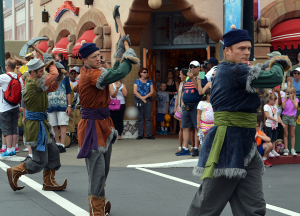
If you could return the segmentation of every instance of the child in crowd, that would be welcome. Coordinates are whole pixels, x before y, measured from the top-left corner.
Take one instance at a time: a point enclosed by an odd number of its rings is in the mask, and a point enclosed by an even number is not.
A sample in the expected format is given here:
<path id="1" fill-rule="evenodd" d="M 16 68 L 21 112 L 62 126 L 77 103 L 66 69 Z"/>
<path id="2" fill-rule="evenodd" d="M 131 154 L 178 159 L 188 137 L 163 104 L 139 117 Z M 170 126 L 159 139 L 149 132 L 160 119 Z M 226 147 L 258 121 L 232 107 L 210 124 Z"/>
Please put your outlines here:
<path id="1" fill-rule="evenodd" d="M 286 97 L 285 96 L 285 92 L 284 91 L 280 91 L 280 86 L 278 86 L 276 87 L 271 90 L 269 90 L 270 93 L 274 93 L 277 97 L 277 101 L 276 99 L 275 103 L 277 107 L 278 116 L 279 114 L 281 117 L 282 111 L 282 98 Z"/>
<path id="2" fill-rule="evenodd" d="M 167 85 L 166 83 L 161 83 L 160 88 L 161 89 L 158 93 L 157 91 L 157 122 L 160 122 L 161 129 L 160 127 L 157 132 L 159 134 L 163 134 L 167 135 L 168 133 L 168 131 L 167 127 L 163 127 L 163 123 L 165 114 L 168 114 L 169 104 L 169 95 L 166 91 Z"/>
<path id="3" fill-rule="evenodd" d="M 278 113 L 278 109 L 276 105 L 277 96 L 273 93 L 271 93 L 267 102 L 264 106 L 264 114 L 266 118 L 265 124 L 266 128 L 266 132 L 267 136 L 271 139 L 272 146 L 273 144 L 272 150 L 269 154 L 269 157 L 277 157 L 281 156 L 275 151 L 275 143 L 277 139 L 278 125 L 278 123 L 281 123 L 284 129 L 285 127 L 285 126 L 282 121 L 279 114 Z"/>
<path id="4" fill-rule="evenodd" d="M 267 157 L 268 159 L 268 155 L 271 153 L 272 147 L 271 138 L 269 137 L 259 129 L 261 128 L 260 124 L 260 121 L 257 121 L 256 126 L 256 133 L 255 138 L 257 145 L 258 150 L 263 159 L 264 163 L 265 166 L 270 167 L 272 166 L 272 164 L 268 162 Z"/>
<path id="5" fill-rule="evenodd" d="M 197 109 L 198 110 L 197 115 L 197 124 L 198 130 L 201 129 L 204 135 L 203 142 L 204 142 L 206 136 L 210 128 L 214 126 L 214 114 L 212 106 L 210 102 L 210 94 L 211 88 L 209 88 L 205 90 L 205 94 L 203 95 L 202 99 L 199 103 Z"/>
<path id="6" fill-rule="evenodd" d="M 293 156 L 297 156 L 297 154 L 294 148 L 295 148 L 295 137 L 296 119 L 297 109 L 299 101 L 296 97 L 296 91 L 294 87 L 287 87 L 285 96 L 282 100 L 282 106 L 283 110 L 282 115 L 282 119 L 283 123 L 287 126 L 284 129 L 284 143 L 285 147 L 283 156 L 288 156 L 289 152 L 288 147 L 288 125 L 290 125 L 290 129 L 291 147 L 291 153 Z"/>

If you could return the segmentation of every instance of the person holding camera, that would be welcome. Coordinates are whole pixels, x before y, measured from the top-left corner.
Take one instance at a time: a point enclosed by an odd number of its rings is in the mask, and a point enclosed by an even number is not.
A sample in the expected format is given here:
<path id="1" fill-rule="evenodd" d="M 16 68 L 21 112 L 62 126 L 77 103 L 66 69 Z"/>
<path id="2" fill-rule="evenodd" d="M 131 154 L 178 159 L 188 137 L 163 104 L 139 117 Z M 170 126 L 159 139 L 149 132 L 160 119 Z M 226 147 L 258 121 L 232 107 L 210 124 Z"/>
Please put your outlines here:
<path id="1" fill-rule="evenodd" d="M 295 148 L 295 133 L 296 123 L 297 109 L 299 101 L 296 97 L 296 91 L 294 87 L 288 87 L 286 90 L 285 98 L 282 99 L 282 106 L 283 110 L 282 115 L 282 119 L 283 123 L 287 126 L 284 129 L 284 143 L 285 147 L 283 156 L 288 156 L 289 152 L 288 147 L 288 125 L 290 125 L 290 129 L 291 149 L 291 153 L 293 156 L 297 156 L 297 154 L 294 148 Z"/>
<path id="2" fill-rule="evenodd" d="M 144 119 L 145 117 L 146 125 L 146 133 L 147 139 L 155 139 L 152 135 L 151 122 L 152 100 L 152 96 L 154 92 L 153 83 L 148 77 L 148 69 L 146 68 L 141 68 L 138 73 L 140 78 L 135 80 L 133 88 L 134 96 L 134 103 L 138 110 L 138 135 L 137 140 L 143 139 L 144 133 Z"/>
<path id="3" fill-rule="evenodd" d="M 184 145 L 180 152 L 176 153 L 177 156 L 190 155 L 190 151 L 188 149 L 188 143 L 190 139 L 190 128 L 193 128 L 195 131 L 195 137 L 194 135 L 195 142 L 195 146 L 192 153 L 192 156 L 199 156 L 199 152 L 198 148 L 200 143 L 197 134 L 197 106 L 199 102 L 202 98 L 202 95 L 199 95 L 198 90 L 198 85 L 197 81 L 199 77 L 200 65 L 199 61 L 192 61 L 190 64 L 190 69 L 187 73 L 188 79 L 185 83 L 182 91 L 183 93 L 182 100 L 184 104 L 182 109 L 182 113 L 181 128 L 183 128 L 183 143 Z"/>

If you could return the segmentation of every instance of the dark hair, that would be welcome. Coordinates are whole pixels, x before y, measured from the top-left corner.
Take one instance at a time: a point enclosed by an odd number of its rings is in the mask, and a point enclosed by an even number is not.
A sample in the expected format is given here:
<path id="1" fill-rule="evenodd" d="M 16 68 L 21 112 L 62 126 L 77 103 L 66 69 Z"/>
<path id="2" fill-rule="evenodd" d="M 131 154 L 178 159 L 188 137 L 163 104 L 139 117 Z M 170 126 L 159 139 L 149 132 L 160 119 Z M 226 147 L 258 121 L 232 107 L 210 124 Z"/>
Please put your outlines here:
<path id="1" fill-rule="evenodd" d="M 32 72 L 38 73 L 37 72 L 39 71 L 37 70 L 33 70 L 33 71 L 28 71 L 30 75 L 31 73 Z"/>
<path id="2" fill-rule="evenodd" d="M 160 85 L 164 84 L 167 85 L 167 83 L 163 82 L 162 81 Z"/>
<path id="3" fill-rule="evenodd" d="M 173 75 L 172 80 L 175 81 L 175 76 L 173 70 L 169 69 L 167 73 L 167 75 L 170 73 L 172 73 L 172 77 Z"/>
<path id="4" fill-rule="evenodd" d="M 256 123 L 260 125 L 261 123 L 261 122 L 257 117 L 257 122 Z"/>
<path id="5" fill-rule="evenodd" d="M 148 72 L 148 69 L 146 68 L 141 68 L 138 73 L 139 77 L 141 77 L 141 72 L 145 71 L 144 70 Z"/>
<path id="6" fill-rule="evenodd" d="M 31 59 L 31 55 L 26 57 L 25 56 L 25 60 L 29 62 Z"/>
<path id="7" fill-rule="evenodd" d="M 8 60 L 7 63 L 7 65 L 10 69 L 15 70 L 16 66 L 16 62 L 13 60 Z"/>
<path id="8" fill-rule="evenodd" d="M 186 76 L 187 76 L 187 73 L 189 69 L 185 67 L 186 68 L 182 68 L 181 70 L 183 75 Z"/>
<path id="9" fill-rule="evenodd" d="M 62 53 L 58 53 L 57 55 L 62 61 L 63 59 L 63 54 Z"/>
<path id="10" fill-rule="evenodd" d="M 160 74 L 160 70 L 155 70 L 157 71 L 155 72 Z"/>
<path id="11" fill-rule="evenodd" d="M 11 56 L 10 52 L 5 52 L 5 59 L 7 59 L 11 58 Z"/>
<path id="12" fill-rule="evenodd" d="M 208 90 L 207 88 L 202 98 L 202 101 L 205 101 L 207 99 L 207 95 L 210 95 L 211 89 L 212 88 L 208 88 Z"/>
<path id="13" fill-rule="evenodd" d="M 19 60 L 16 60 L 16 65 L 20 66 L 20 65 L 24 64 Z"/>

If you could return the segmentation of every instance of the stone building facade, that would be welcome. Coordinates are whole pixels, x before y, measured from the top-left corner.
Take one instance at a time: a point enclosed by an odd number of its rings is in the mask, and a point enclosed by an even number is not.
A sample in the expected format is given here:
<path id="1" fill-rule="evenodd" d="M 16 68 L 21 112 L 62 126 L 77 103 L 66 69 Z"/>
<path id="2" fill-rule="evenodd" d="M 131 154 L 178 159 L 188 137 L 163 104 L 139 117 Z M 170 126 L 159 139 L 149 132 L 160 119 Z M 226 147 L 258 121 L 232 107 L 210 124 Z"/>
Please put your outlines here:
<path id="1" fill-rule="evenodd" d="M 3 17 L 4 19 L 4 38 L 5 40 L 9 40 L 16 41 L 14 40 L 23 41 L 28 40 L 32 38 L 33 34 L 33 0 L 25 0 L 21 1 L 13 0 L 9 0 L 13 3 L 11 7 L 7 9 L 4 7 Z"/>
<path id="2" fill-rule="evenodd" d="M 68 37 L 69 43 L 67 49 L 69 56 L 68 62 L 70 66 L 78 65 L 82 65 L 81 60 L 72 56 L 72 50 L 78 40 L 84 32 L 93 29 L 96 36 L 94 40 L 110 64 L 114 63 L 112 56 L 115 51 L 120 34 L 116 32 L 115 22 L 112 15 L 115 5 L 120 4 L 120 16 L 125 32 L 130 35 L 132 46 L 141 60 L 141 66 L 149 67 L 151 79 L 155 74 L 155 70 L 161 70 L 161 74 L 165 74 L 167 70 L 174 62 L 168 61 L 168 52 L 180 56 L 183 50 L 192 52 L 197 47 L 201 61 L 213 56 L 219 59 L 219 40 L 222 39 L 223 31 L 223 0 L 162 0 L 162 6 L 155 10 L 149 7 L 148 0 L 128 0 L 124 1 L 114 0 L 104 0 L 94 1 L 93 5 L 87 6 L 84 0 L 77 0 L 69 1 L 74 7 L 79 8 L 78 15 L 69 10 L 61 14 L 59 21 L 55 21 L 54 16 L 60 7 L 65 3 L 59 0 L 34 0 L 33 3 L 34 18 L 33 23 L 33 37 L 46 36 L 49 38 L 48 45 L 51 49 L 62 37 Z M 255 22 L 255 54 L 256 62 L 265 62 L 271 49 L 271 30 L 277 24 L 285 20 L 300 17 L 300 0 L 261 0 L 261 19 Z M 157 31 L 155 20 L 155 15 L 162 16 L 165 14 L 171 14 L 167 19 L 169 24 L 174 25 L 174 16 L 183 16 L 184 22 L 190 24 L 197 29 L 205 33 L 203 37 L 206 43 L 200 44 L 184 44 L 176 45 L 172 43 L 160 47 L 154 46 L 155 41 L 154 38 Z M 132 71 L 123 81 L 127 86 L 129 93 L 126 99 L 127 106 L 134 106 L 133 85 L 134 81 L 138 78 L 138 71 L 140 67 L 134 67 Z M 131 137 L 136 135 L 136 130 L 135 126 L 136 120 L 126 117 L 124 122 L 125 128 L 124 137 Z M 41 13 L 44 9 L 49 13 L 50 17 L 47 24 L 42 23 Z M 168 37 L 172 37 L 172 27 L 168 26 L 166 33 Z M 187 34 L 182 34 L 183 38 Z"/>

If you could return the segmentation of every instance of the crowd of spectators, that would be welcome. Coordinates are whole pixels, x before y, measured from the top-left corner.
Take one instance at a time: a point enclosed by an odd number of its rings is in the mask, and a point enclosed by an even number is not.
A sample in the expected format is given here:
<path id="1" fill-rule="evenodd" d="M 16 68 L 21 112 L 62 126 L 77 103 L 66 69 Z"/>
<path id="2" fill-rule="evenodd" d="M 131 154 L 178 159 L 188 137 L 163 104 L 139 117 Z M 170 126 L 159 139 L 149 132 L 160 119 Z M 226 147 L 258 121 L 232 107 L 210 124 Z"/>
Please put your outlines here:
<path id="1" fill-rule="evenodd" d="M 1 155 L 1 159 L 13 157 L 20 151 L 18 144 L 19 141 L 25 141 L 26 137 L 22 137 L 23 125 L 25 121 L 25 113 L 26 107 L 24 103 L 22 103 L 22 97 L 20 96 L 20 100 L 15 104 L 8 100 L 5 93 L 9 91 L 12 95 L 24 95 L 25 89 L 25 79 L 31 77 L 31 74 L 27 70 L 27 63 L 32 59 L 39 58 L 39 56 L 34 53 L 28 53 L 23 60 L 15 56 L 15 60 L 11 58 L 10 52 L 5 52 L 5 73 L 0 76 L 0 118 L 2 138 L 2 146 L 0 150 Z M 67 127 L 69 123 L 69 117 L 72 112 L 72 102 L 76 102 L 78 98 L 76 93 L 74 93 L 73 89 L 77 84 L 80 71 L 80 67 L 75 67 L 70 69 L 69 73 L 64 78 L 57 91 L 48 94 L 48 121 L 53 127 L 55 134 L 55 140 L 60 152 L 66 152 L 65 147 L 65 142 L 67 134 Z M 55 66 L 61 69 L 65 69 L 65 66 L 59 63 L 63 63 L 63 56 L 60 52 L 57 56 L 53 55 L 49 55 L 49 59 L 44 59 L 45 63 L 55 60 L 58 62 Z M 28 152 L 28 157 L 24 160 L 30 160 L 32 156 L 30 145 L 22 150 Z M 18 80 L 18 82 L 13 84 L 12 80 Z M 20 89 L 17 88 L 19 83 Z"/>
<path id="2" fill-rule="evenodd" d="M 135 80 L 133 87 L 134 103 L 138 113 L 138 135 L 137 140 L 143 139 L 145 134 L 147 139 L 155 139 L 152 135 L 151 113 L 153 98 L 157 103 L 157 134 L 168 135 L 178 134 L 179 147 L 175 154 L 179 156 L 188 155 L 199 156 L 199 146 L 205 139 L 207 133 L 214 124 L 213 108 L 210 102 L 210 92 L 213 87 L 212 83 L 217 71 L 218 60 L 212 57 L 202 65 L 197 61 L 190 62 L 189 67 L 167 71 L 166 80 L 162 81 L 162 75 L 158 69 L 155 74 L 155 89 L 146 68 L 141 68 L 138 73 L 139 78 Z M 263 105 L 263 120 L 257 123 L 257 133 L 255 137 L 258 147 L 266 166 L 272 166 L 266 159 L 270 157 L 278 157 L 281 155 L 276 150 L 276 142 L 279 135 L 278 131 L 283 129 L 284 156 L 289 155 L 288 142 L 289 135 L 291 142 L 291 155 L 297 156 L 295 148 L 295 134 L 297 111 L 299 100 L 296 96 L 300 96 L 300 52 L 298 56 L 299 63 L 293 66 L 285 78 L 286 84 L 271 89 L 267 102 Z M 18 145 L 19 137 L 22 133 L 22 128 L 18 128 L 18 119 L 21 113 L 25 113 L 25 104 L 13 105 L 6 100 L 4 94 L 12 79 L 18 79 L 24 92 L 27 67 L 26 65 L 31 59 L 40 57 L 34 53 L 27 54 L 23 60 L 19 58 L 12 59 L 10 53 L 6 51 L 5 55 L 6 61 L 6 74 L 0 75 L 0 122 L 2 130 L 2 148 L 0 149 L 1 157 L 13 157 L 19 150 Z M 56 92 L 48 93 L 49 113 L 49 122 L 53 127 L 55 134 L 55 140 L 61 153 L 65 151 L 65 143 L 69 119 L 75 104 L 79 103 L 76 86 L 80 76 L 80 68 L 76 66 L 70 69 Z M 122 140 L 124 114 L 126 109 L 125 100 L 128 94 L 127 86 L 120 80 L 109 85 L 111 98 L 119 102 L 119 106 L 111 112 L 111 117 L 119 135 L 118 139 Z M 272 57 L 281 56 L 280 52 L 276 51 L 268 54 L 270 60 L 262 65 L 261 70 L 268 70 Z M 52 54 L 53 58 L 63 66 L 63 55 L 60 53 L 56 55 Z M 107 62 L 102 58 L 101 67 L 107 68 Z M 30 148 L 23 149 L 29 152 L 29 160 L 31 155 Z"/>

